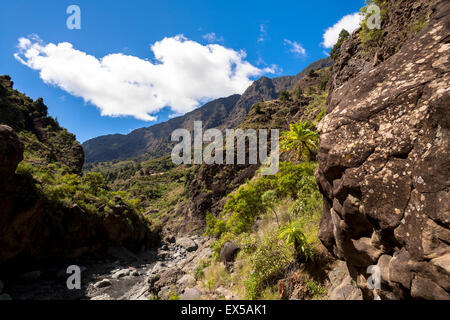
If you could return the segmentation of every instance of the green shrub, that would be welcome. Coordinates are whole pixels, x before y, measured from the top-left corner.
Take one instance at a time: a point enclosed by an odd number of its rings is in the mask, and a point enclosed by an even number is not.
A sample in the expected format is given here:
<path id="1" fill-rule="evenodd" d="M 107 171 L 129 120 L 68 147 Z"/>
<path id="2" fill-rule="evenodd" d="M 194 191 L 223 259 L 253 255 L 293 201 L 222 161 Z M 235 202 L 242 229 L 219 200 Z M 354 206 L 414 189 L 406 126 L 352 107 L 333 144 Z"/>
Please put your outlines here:
<path id="1" fill-rule="evenodd" d="M 226 203 L 223 210 L 225 214 L 231 214 L 225 226 L 227 230 L 237 234 L 247 231 L 251 226 L 254 220 L 260 213 L 264 211 L 266 207 L 261 201 L 261 197 L 266 188 L 257 182 L 248 182 L 247 184 L 242 186 L 234 193 L 230 197 Z"/>
<path id="2" fill-rule="evenodd" d="M 305 284 L 309 291 L 312 293 L 313 297 L 314 298 L 319 299 L 323 297 L 327 293 L 327 289 L 319 283 L 310 278 L 308 278 L 305 280 Z"/>
<path id="3" fill-rule="evenodd" d="M 291 222 L 290 224 L 282 228 L 279 237 L 280 240 L 284 240 L 287 245 L 293 247 L 298 257 L 303 259 L 306 261 L 313 260 L 313 251 L 306 238 L 302 230 L 302 226 L 297 222 Z"/>
<path id="4" fill-rule="evenodd" d="M 180 297 L 175 290 L 171 289 L 169 293 L 168 301 L 169 300 L 180 300 Z"/>
<path id="5" fill-rule="evenodd" d="M 248 299 L 257 299 L 261 294 L 265 287 L 271 285 L 273 281 L 282 275 L 289 264 L 292 260 L 293 256 L 291 248 L 284 244 L 279 242 L 277 232 L 269 233 L 259 245 L 251 257 L 250 261 L 252 269 L 250 276 L 246 283 L 246 294 Z"/>
<path id="6" fill-rule="evenodd" d="M 288 197 L 296 199 L 299 191 L 303 188 L 311 188 L 302 185 L 311 183 L 310 179 L 314 179 L 314 173 L 318 165 L 313 162 L 303 162 L 299 164 L 295 164 L 290 162 L 280 162 L 279 171 L 276 175 L 264 176 L 259 177 L 241 186 L 234 192 L 230 194 L 222 212 L 217 218 L 208 212 L 206 216 L 206 234 L 218 237 L 228 232 L 237 235 L 249 231 L 256 218 L 268 209 L 270 205 L 271 201 L 263 201 L 262 197 L 266 192 L 270 190 L 274 192 L 275 198 L 271 195 L 272 201 L 277 198 Z M 308 179 L 304 177 L 313 177 Z"/>
<path id="7" fill-rule="evenodd" d="M 325 91 L 328 83 L 329 82 L 329 78 L 326 78 L 322 80 L 319 85 L 319 88 L 321 91 Z"/>
<path id="8" fill-rule="evenodd" d="M 274 213 L 278 226 L 279 227 L 280 227 L 280 223 L 279 220 L 278 215 L 275 208 L 279 202 L 279 200 L 276 194 L 273 190 L 267 190 L 261 197 L 261 199 L 264 205 Z"/>
<path id="9" fill-rule="evenodd" d="M 201 261 L 199 265 L 196 268 L 194 274 L 196 280 L 198 280 L 202 278 L 204 274 L 204 269 L 210 265 L 210 261 Z"/>
<path id="10" fill-rule="evenodd" d="M 217 218 L 209 212 L 207 212 L 206 217 L 206 228 L 205 235 L 210 236 L 220 236 L 226 229 L 226 225 L 225 221 L 222 220 Z"/>
<path id="11" fill-rule="evenodd" d="M 262 113 L 261 112 L 261 107 L 259 103 L 258 103 L 256 104 L 255 104 L 253 108 L 255 113 L 258 114 Z"/>
<path id="12" fill-rule="evenodd" d="M 299 164 L 295 164 L 291 162 L 282 162 L 280 165 L 279 172 L 276 176 L 276 183 L 275 185 L 278 196 L 289 196 L 295 200 L 299 194 L 299 190 L 303 188 L 303 183 L 310 183 L 311 179 L 314 179 L 314 174 L 317 167 L 317 163 L 313 162 L 303 162 Z M 305 197 L 305 194 L 301 195 Z"/>
<path id="13" fill-rule="evenodd" d="M 426 17 L 421 17 L 410 26 L 410 30 L 415 33 L 417 33 L 426 27 L 428 24 L 429 23 L 432 12 L 431 10 L 430 12 L 428 12 Z"/>
<path id="14" fill-rule="evenodd" d="M 330 52 L 330 57 L 334 60 L 336 60 L 340 53 L 340 50 L 342 45 L 350 36 L 349 32 L 347 30 L 343 29 L 342 29 L 339 35 L 338 41 L 337 42 L 334 46 Z"/>
<path id="15" fill-rule="evenodd" d="M 316 71 L 313 69 L 311 69 L 308 74 L 309 77 L 316 77 L 317 75 Z"/>
<path id="16" fill-rule="evenodd" d="M 319 123 L 324 117 L 326 114 L 326 110 L 324 109 L 322 109 L 318 115 L 317 115 L 315 120 L 315 124 Z"/>
<path id="17" fill-rule="evenodd" d="M 282 101 L 288 101 L 292 98 L 291 97 L 288 91 L 282 91 L 279 96 L 279 100 Z"/>
<path id="18" fill-rule="evenodd" d="M 206 282 L 206 286 L 209 292 L 212 293 L 214 290 L 216 286 L 216 282 L 214 278 L 211 278 Z"/>
<path id="19" fill-rule="evenodd" d="M 28 183 L 39 192 L 40 196 L 48 200 L 55 209 L 59 205 L 68 205 L 77 204 L 83 209 L 89 213 L 96 214 L 102 214 L 102 212 L 111 212 L 113 207 L 116 205 L 115 200 L 116 196 L 120 197 L 120 201 L 132 209 L 139 211 L 141 210 L 139 199 L 131 199 L 128 193 L 123 191 L 113 192 L 109 190 L 102 174 L 95 172 L 89 172 L 82 176 L 77 175 L 70 172 L 69 168 L 63 165 L 52 163 L 45 165 L 32 165 L 26 161 L 22 161 L 19 165 L 16 171 L 20 176 L 25 176 L 32 177 L 32 179 L 28 179 Z"/>

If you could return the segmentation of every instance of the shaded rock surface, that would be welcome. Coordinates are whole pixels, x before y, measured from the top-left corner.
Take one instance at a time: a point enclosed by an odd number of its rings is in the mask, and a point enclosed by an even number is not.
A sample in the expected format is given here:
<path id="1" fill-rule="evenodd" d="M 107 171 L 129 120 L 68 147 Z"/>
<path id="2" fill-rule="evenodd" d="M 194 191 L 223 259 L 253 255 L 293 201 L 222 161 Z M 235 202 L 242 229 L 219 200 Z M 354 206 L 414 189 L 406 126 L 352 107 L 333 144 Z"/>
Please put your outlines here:
<path id="1" fill-rule="evenodd" d="M 143 216 L 117 199 L 111 213 L 91 214 L 74 203 L 56 201 L 36 186 L 41 183 L 27 171 L 15 171 L 26 155 L 25 164 L 38 168 L 46 168 L 63 166 L 68 168 L 68 173 L 80 174 L 84 158 L 81 146 L 76 142 L 75 137 L 65 129 L 60 127 L 56 120 L 47 115 L 47 108 L 41 99 L 33 100 L 13 88 L 10 76 L 0 76 L 0 232 L 0 271 L 11 269 L 16 273 L 31 264 L 49 263 L 53 260 L 72 259 L 104 249 L 110 246 L 124 246 L 133 250 L 154 245 L 158 240 L 155 234 L 151 233 Z"/>
<path id="2" fill-rule="evenodd" d="M 81 290 L 67 290 L 66 281 L 69 275 L 64 265 L 56 265 L 32 272 L 41 274 L 40 278 L 25 279 L 21 277 L 9 279 L 5 285 L 10 298 L 21 300 L 44 300 L 53 299 L 76 300 L 129 300 L 168 299 L 172 295 L 176 295 L 182 299 L 195 300 L 205 295 L 204 288 L 198 284 L 193 275 L 200 262 L 209 259 L 212 252 L 210 247 L 211 241 L 198 236 L 193 236 L 189 239 L 199 244 L 197 250 L 189 252 L 182 247 L 172 243 L 163 243 L 157 248 L 142 251 L 135 254 L 122 247 L 109 248 L 108 253 L 84 259 L 75 259 L 71 261 L 72 264 L 83 265 L 81 277 Z M 161 255 L 161 251 L 167 254 Z"/>
<path id="3" fill-rule="evenodd" d="M 224 262 L 225 263 L 229 263 L 233 262 L 236 256 L 240 249 L 234 242 L 226 242 L 223 246 L 220 251 L 220 261 Z"/>
<path id="4" fill-rule="evenodd" d="M 82 147 L 76 140 L 75 136 L 60 126 L 57 120 L 48 115 L 47 107 L 44 103 L 43 99 L 39 98 L 34 101 L 22 93 L 13 88 L 13 83 L 8 75 L 0 76 L 0 123 L 10 127 L 26 141 L 25 147 L 25 151 L 37 155 L 34 160 L 37 163 L 47 163 L 58 162 L 64 164 L 72 171 L 77 174 L 81 173 L 82 168 L 84 161 L 84 153 Z"/>
<path id="5" fill-rule="evenodd" d="M 353 278 L 363 290 L 365 298 L 372 299 L 379 296 L 383 299 L 450 299 L 450 276 L 448 268 L 448 259 L 450 238 L 449 181 L 450 168 L 448 163 L 450 112 L 450 3 L 446 1 L 434 1 L 430 23 L 417 34 L 406 40 L 398 51 L 379 63 L 361 68 L 354 68 L 356 60 L 347 55 L 350 43 L 346 43 L 336 66 L 333 90 L 329 96 L 327 115 L 317 126 L 320 134 L 318 183 L 324 196 L 324 208 L 318 237 L 335 257 L 346 261 L 350 268 L 355 269 Z M 381 289 L 373 291 L 367 287 L 367 268 L 371 265 L 378 265 L 382 271 Z M 414 1 L 397 1 L 395 7 L 412 13 L 419 4 Z M 393 11 L 385 28 L 392 31 L 393 24 L 398 24 Z M 389 43 L 396 35 L 394 31 L 386 35 L 385 43 Z"/>
<path id="6" fill-rule="evenodd" d="M 362 300 L 363 298 L 362 291 L 357 286 L 356 282 L 354 282 L 345 263 L 341 261 L 336 263 L 336 266 L 329 272 L 328 276 L 330 283 L 330 287 L 328 291 L 327 300 Z"/>

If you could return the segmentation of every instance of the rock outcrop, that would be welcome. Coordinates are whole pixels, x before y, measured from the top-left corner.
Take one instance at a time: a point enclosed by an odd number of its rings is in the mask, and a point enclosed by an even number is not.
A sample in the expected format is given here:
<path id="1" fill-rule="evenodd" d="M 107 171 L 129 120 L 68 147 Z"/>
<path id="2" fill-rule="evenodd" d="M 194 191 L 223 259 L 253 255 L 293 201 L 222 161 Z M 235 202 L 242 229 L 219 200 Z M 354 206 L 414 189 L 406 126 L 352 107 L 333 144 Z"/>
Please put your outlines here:
<path id="1" fill-rule="evenodd" d="M 56 162 L 67 166 L 69 170 L 80 175 L 84 162 L 84 153 L 82 147 L 76 140 L 75 136 L 59 125 L 58 121 L 48 115 L 47 108 L 42 98 L 39 98 L 34 101 L 22 93 L 13 89 L 13 82 L 8 75 L 0 76 L 0 124 L 4 124 L 14 129 L 23 141 L 25 154 L 34 154 L 34 164 L 46 164 Z"/>
<path id="2" fill-rule="evenodd" d="M 62 127 L 47 114 L 47 109 L 41 98 L 34 101 L 11 87 L 13 83 L 9 76 L 0 76 L 0 269 L 29 267 L 29 264 L 47 262 L 51 259 L 72 259 L 113 246 L 122 246 L 132 249 L 140 249 L 143 245 L 148 247 L 156 243 L 158 237 L 149 231 L 147 222 L 143 216 L 117 196 L 109 201 L 103 201 L 98 197 L 95 204 L 92 196 L 90 200 L 90 208 L 77 201 L 76 191 L 62 196 L 51 192 L 52 188 L 65 188 L 66 192 L 81 182 L 80 172 L 83 165 L 83 151 L 75 136 Z M 66 182 L 68 177 L 73 178 L 72 182 Z M 24 164 L 17 170 L 19 163 Z"/>
<path id="3" fill-rule="evenodd" d="M 351 44 L 356 35 L 343 45 L 341 55 L 335 66 L 332 90 L 328 102 L 327 116 L 317 125 L 320 133 L 318 184 L 324 196 L 324 209 L 318 237 L 335 257 L 346 261 L 352 276 L 364 293 L 365 298 L 398 299 L 450 299 L 450 242 L 449 179 L 450 167 L 448 162 L 450 113 L 450 2 L 436 0 L 428 25 L 414 36 L 404 42 L 399 50 L 384 60 L 361 68 L 355 68 L 359 55 Z M 373 264 L 380 268 L 381 288 L 373 290 L 368 281 L 369 276 L 367 268 Z M 397 1 L 394 6 L 411 13 L 420 5 L 414 1 Z M 398 22 L 395 11 L 390 13 L 387 28 Z M 395 31 L 384 35 L 387 43 L 396 37 Z"/>
<path id="4" fill-rule="evenodd" d="M 73 259 L 88 253 L 95 252 L 110 245 L 117 246 L 123 246 L 133 249 L 139 249 L 142 244 L 150 245 L 156 242 L 157 238 L 150 234 L 143 217 L 127 207 L 116 205 L 117 210 L 112 213 L 100 216 L 88 213 L 76 204 L 70 205 L 58 204 L 56 209 L 54 203 L 50 202 L 46 197 L 33 187 L 33 182 L 26 176 L 15 174 L 16 167 L 23 157 L 23 144 L 12 128 L 5 125 L 0 125 L 0 173 L 2 178 L 0 182 L 0 245 L 2 249 L 0 253 L 0 266 L 11 266 L 20 261 L 28 263 L 41 262 L 50 258 L 58 258 Z"/>

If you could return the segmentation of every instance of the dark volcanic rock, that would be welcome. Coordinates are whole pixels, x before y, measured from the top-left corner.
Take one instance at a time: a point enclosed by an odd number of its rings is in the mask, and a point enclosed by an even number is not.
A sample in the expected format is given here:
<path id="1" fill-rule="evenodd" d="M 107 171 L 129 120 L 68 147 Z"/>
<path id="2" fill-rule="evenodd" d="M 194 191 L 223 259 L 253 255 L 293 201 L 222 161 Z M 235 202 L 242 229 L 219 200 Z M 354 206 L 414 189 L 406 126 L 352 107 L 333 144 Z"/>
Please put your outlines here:
<path id="1" fill-rule="evenodd" d="M 398 52 L 367 72 L 361 72 L 346 80 L 337 83 L 329 98 L 328 113 L 318 126 L 320 134 L 318 183 L 324 196 L 324 210 L 319 232 L 320 239 L 331 252 L 357 270 L 358 284 L 365 282 L 368 277 L 366 270 L 369 265 L 378 264 L 382 270 L 383 290 L 374 293 L 386 298 L 401 298 L 450 299 L 449 289 L 450 217 L 448 192 L 450 167 L 448 162 L 450 113 L 450 46 L 449 42 L 450 26 L 450 2 L 437 0 L 429 25 L 409 41 L 405 42 Z M 414 1 L 402 1 L 404 7 L 414 6 Z M 374 297 L 366 287 L 365 297 Z"/>
<path id="2" fill-rule="evenodd" d="M 60 126 L 56 120 L 48 115 L 47 108 L 41 97 L 34 101 L 18 91 L 13 89 L 13 83 L 10 77 L 6 75 L 0 77 L 0 124 L 7 125 L 15 130 L 15 131 L 23 140 L 26 154 L 31 154 L 35 155 L 33 161 L 37 164 L 45 165 L 56 162 L 66 165 L 68 169 L 77 174 L 81 173 L 82 168 L 84 161 L 84 155 L 82 147 L 76 140 L 75 136 Z"/>
<path id="3" fill-rule="evenodd" d="M 12 268 L 16 271 L 34 263 L 40 263 L 54 259 L 74 259 L 88 253 L 96 252 L 111 245 L 122 246 L 135 250 L 152 245 L 159 239 L 149 231 L 145 218 L 133 209 L 125 205 L 117 205 L 111 213 L 96 214 L 92 212 L 87 212 L 78 205 L 56 200 L 48 195 L 44 189 L 40 190 L 35 186 L 43 182 L 35 180 L 29 171 L 21 170 L 16 173 L 17 166 L 21 161 L 36 168 L 66 165 L 69 173 L 77 173 L 82 169 L 83 153 L 81 147 L 76 141 L 74 136 L 58 125 L 56 121 L 47 115 L 46 108 L 41 99 L 34 101 L 12 88 L 12 83 L 8 76 L 0 76 L 0 123 L 14 124 L 15 130 L 7 125 L 0 124 L 0 269 Z M 24 159 L 24 149 L 28 158 Z"/>
<path id="4" fill-rule="evenodd" d="M 23 158 L 23 152 L 24 148 L 23 144 L 15 133 L 12 128 L 6 125 L 0 125 L 0 177 L 2 177 L 0 183 L 2 184 L 9 180 L 14 174 L 15 169 L 19 163 Z"/>
<path id="5" fill-rule="evenodd" d="M 233 262 L 236 256 L 240 249 L 234 242 L 226 242 L 223 246 L 220 251 L 220 261 L 227 263 Z"/>

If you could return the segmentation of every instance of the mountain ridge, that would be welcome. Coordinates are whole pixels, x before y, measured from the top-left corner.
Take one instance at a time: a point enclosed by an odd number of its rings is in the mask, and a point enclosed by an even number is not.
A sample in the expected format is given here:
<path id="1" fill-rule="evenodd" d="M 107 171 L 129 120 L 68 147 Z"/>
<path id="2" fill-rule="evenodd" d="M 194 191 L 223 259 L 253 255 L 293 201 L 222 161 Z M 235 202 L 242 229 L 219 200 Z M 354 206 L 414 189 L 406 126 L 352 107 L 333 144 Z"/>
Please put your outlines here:
<path id="1" fill-rule="evenodd" d="M 121 160 L 143 157 L 158 157 L 168 153 L 173 145 L 170 140 L 170 135 L 173 130 L 180 128 L 184 128 L 192 131 L 194 121 L 202 120 L 205 129 L 214 128 L 224 129 L 237 127 L 245 117 L 253 105 L 261 100 L 272 100 L 278 98 L 281 91 L 290 89 L 311 70 L 330 66 L 333 61 L 329 58 L 324 58 L 309 65 L 301 72 L 294 76 L 284 76 L 271 79 L 267 77 L 262 77 L 254 82 L 242 95 L 237 94 L 211 101 L 200 107 L 182 116 L 174 118 L 164 122 L 134 130 L 128 134 L 115 134 L 100 136 L 86 141 L 82 144 L 86 158 L 85 163 Z"/>

